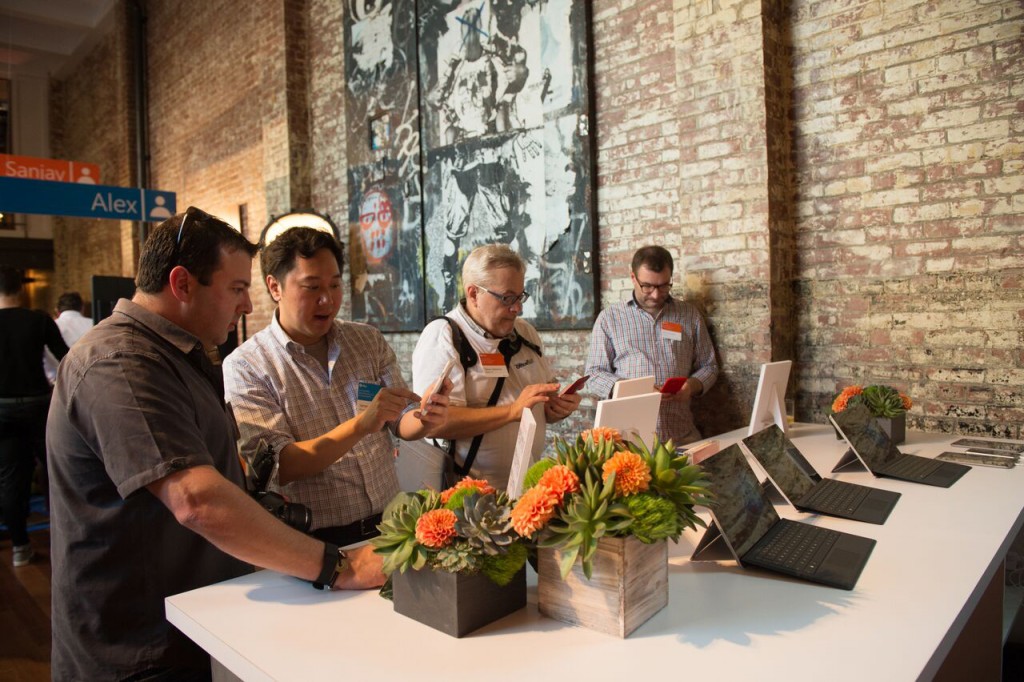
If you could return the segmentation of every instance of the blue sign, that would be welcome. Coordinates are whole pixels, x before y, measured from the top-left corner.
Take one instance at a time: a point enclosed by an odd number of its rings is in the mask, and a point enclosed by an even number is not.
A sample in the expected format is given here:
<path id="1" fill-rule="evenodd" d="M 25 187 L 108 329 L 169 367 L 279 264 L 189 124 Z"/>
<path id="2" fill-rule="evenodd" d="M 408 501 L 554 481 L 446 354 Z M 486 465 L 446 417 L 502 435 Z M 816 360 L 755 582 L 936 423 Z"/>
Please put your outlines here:
<path id="1" fill-rule="evenodd" d="M 79 183 L 69 183 L 6 177 L 0 177 L 0 212 L 48 215 L 55 215 L 137 221 L 160 222 L 176 213 L 176 196 L 174 192 Z"/>

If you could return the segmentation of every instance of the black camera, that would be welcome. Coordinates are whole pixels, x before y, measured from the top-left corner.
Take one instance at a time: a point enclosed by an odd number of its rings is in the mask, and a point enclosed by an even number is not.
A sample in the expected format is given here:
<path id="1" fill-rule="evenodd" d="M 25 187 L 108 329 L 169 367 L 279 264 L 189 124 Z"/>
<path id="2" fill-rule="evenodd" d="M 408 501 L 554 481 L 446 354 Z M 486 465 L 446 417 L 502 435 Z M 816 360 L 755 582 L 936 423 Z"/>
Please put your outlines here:
<path id="1" fill-rule="evenodd" d="M 311 526 L 312 520 L 311 510 L 303 504 L 290 502 L 283 496 L 278 493 L 265 490 L 268 484 L 275 465 L 274 449 L 261 439 L 253 457 L 249 463 L 249 469 L 247 479 L 250 494 L 267 510 L 276 517 L 288 525 L 303 532 L 308 532 Z"/>
<path id="2" fill-rule="evenodd" d="M 252 495 L 265 509 L 288 525 L 303 532 L 308 532 L 311 526 L 312 518 L 310 509 L 306 506 L 299 503 L 288 502 L 282 495 L 271 491 L 260 491 Z"/>

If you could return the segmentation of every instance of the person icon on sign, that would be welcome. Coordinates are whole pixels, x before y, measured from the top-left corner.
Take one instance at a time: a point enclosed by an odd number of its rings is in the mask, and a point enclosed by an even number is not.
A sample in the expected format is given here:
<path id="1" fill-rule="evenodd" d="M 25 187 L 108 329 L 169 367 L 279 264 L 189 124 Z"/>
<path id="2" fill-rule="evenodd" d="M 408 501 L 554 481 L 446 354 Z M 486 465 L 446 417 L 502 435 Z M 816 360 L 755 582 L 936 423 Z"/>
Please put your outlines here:
<path id="1" fill-rule="evenodd" d="M 85 167 L 80 169 L 80 174 L 76 181 L 77 183 L 82 184 L 89 184 L 93 185 L 97 183 L 91 175 L 91 168 Z"/>
<path id="2" fill-rule="evenodd" d="M 171 212 L 166 208 L 165 204 L 166 200 L 165 197 L 159 195 L 155 197 L 154 201 L 156 205 L 149 213 L 149 218 L 163 220 L 172 216 Z"/>

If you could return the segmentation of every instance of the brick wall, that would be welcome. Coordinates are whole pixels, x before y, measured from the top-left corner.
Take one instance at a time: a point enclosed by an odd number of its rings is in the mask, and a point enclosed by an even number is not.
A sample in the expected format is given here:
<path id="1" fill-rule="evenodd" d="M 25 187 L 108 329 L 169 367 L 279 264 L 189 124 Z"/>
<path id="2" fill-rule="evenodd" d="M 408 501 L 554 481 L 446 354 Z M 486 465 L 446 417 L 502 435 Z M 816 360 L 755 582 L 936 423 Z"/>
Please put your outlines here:
<path id="1" fill-rule="evenodd" d="M 177 192 L 179 211 L 192 204 L 239 226 L 239 206 L 245 205 L 247 215 L 246 236 L 256 242 L 270 217 L 291 210 L 292 170 L 289 144 L 285 3 L 273 0 L 257 0 L 241 3 L 224 0 L 188 4 L 189 11 L 182 11 L 181 2 L 156 0 L 147 3 L 149 68 L 148 87 L 150 119 L 151 171 L 154 186 Z M 258 263 L 254 262 L 252 291 L 255 310 L 246 323 L 250 334 L 267 325 L 273 307 L 260 278 Z"/>
<path id="2" fill-rule="evenodd" d="M 1012 0 L 945 2 L 820 0 L 598 0 L 592 4 L 600 299 L 606 306 L 629 295 L 628 257 L 641 242 L 663 243 L 677 255 L 676 293 L 704 306 L 723 362 L 723 378 L 697 409 L 706 433 L 745 423 L 760 362 L 792 357 L 800 418 L 822 422 L 830 395 L 853 381 L 893 383 L 914 395 L 913 427 L 1021 436 L 1024 359 L 1021 234 L 1024 229 L 1024 105 L 1021 4 Z M 153 183 L 231 220 L 246 203 L 253 240 L 271 214 L 282 213 L 307 194 L 311 205 L 345 223 L 343 7 L 332 0 L 267 0 L 197 3 L 185 14 L 177 3 L 154 0 L 149 6 L 150 102 Z M 546 332 L 542 335 L 560 379 L 579 374 L 589 338 L 588 332 Z M 258 283 L 250 334 L 269 321 L 270 303 Z M 417 336 L 395 333 L 388 338 L 406 366 Z M 67 117 L 89 117 L 93 101 L 67 105 Z M 98 52 L 90 67 L 100 79 L 108 53 Z"/>
<path id="3" fill-rule="evenodd" d="M 1022 437 L 1024 371 L 1024 291 L 1022 285 L 1021 235 L 1024 230 L 1024 113 L 1023 6 L 1018 2 L 922 2 L 906 0 L 886 3 L 793 2 L 794 143 L 799 190 L 795 205 L 799 254 L 797 323 L 799 328 L 800 410 L 820 422 L 832 393 L 850 383 L 891 383 L 913 396 L 912 427 Z"/>
<path id="4" fill-rule="evenodd" d="M 50 101 L 51 147 L 54 158 L 65 158 L 100 164 L 102 183 L 110 185 L 133 185 L 135 178 L 133 143 L 135 132 L 132 80 L 131 37 L 127 12 L 123 6 L 116 16 L 114 28 L 67 78 L 52 83 Z M 71 218 L 55 218 L 54 242 L 55 272 L 53 290 L 57 296 L 63 291 L 77 290 L 89 301 L 92 275 L 134 276 L 137 247 L 132 223 Z"/>

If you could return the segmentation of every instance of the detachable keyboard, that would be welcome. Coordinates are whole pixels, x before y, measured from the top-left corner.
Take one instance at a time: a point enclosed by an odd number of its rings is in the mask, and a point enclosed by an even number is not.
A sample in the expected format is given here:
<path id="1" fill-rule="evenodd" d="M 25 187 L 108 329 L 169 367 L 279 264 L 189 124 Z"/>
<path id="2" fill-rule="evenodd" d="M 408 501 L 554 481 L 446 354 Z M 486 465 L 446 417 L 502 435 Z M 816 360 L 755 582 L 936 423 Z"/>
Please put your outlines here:
<path id="1" fill-rule="evenodd" d="M 823 479 L 806 495 L 797 501 L 798 505 L 829 514 L 843 515 L 853 513 L 871 492 L 872 488 L 855 484 L 828 479 Z"/>
<path id="2" fill-rule="evenodd" d="M 944 464 L 942 461 L 914 455 L 904 455 L 892 464 L 887 464 L 884 468 L 878 469 L 878 473 L 910 480 L 923 480 Z"/>
<path id="3" fill-rule="evenodd" d="M 840 536 L 839 532 L 803 523 L 783 519 L 778 522 L 754 547 L 743 556 L 743 560 L 753 564 L 795 575 L 811 576 L 817 571 L 828 552 Z"/>

